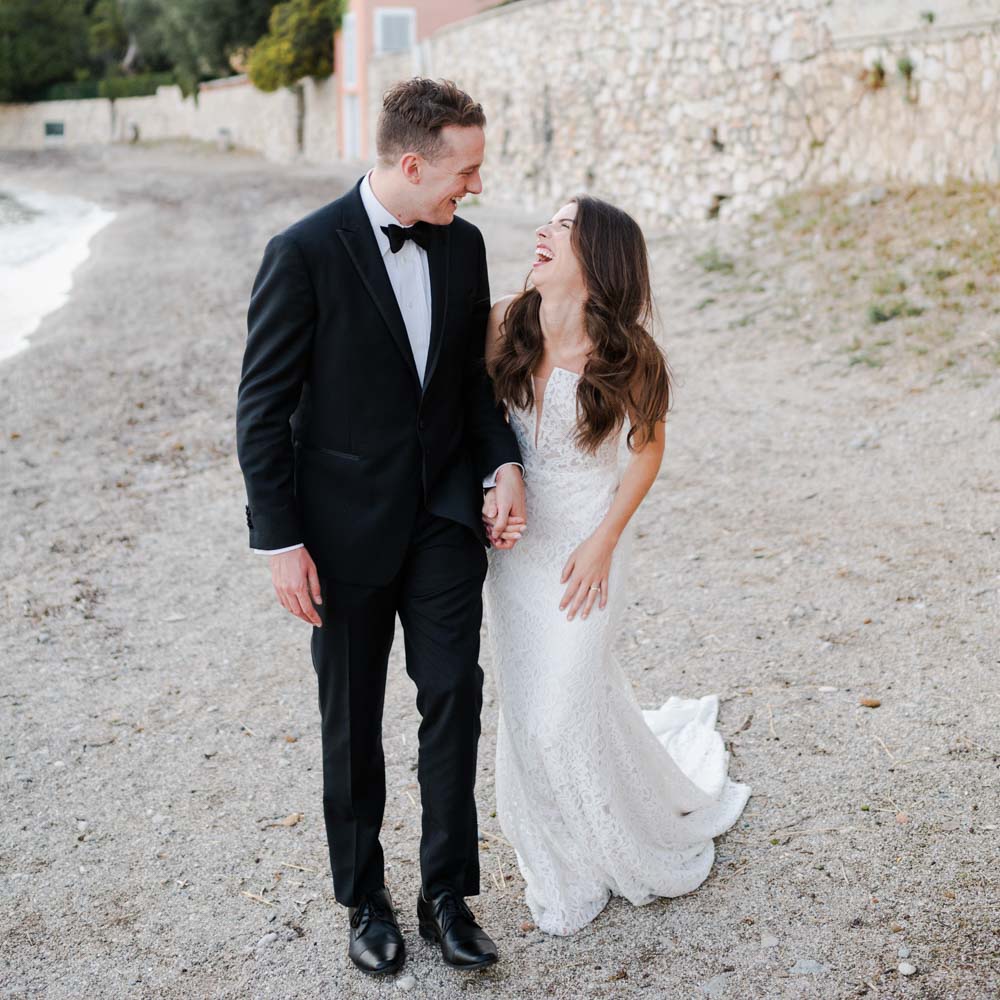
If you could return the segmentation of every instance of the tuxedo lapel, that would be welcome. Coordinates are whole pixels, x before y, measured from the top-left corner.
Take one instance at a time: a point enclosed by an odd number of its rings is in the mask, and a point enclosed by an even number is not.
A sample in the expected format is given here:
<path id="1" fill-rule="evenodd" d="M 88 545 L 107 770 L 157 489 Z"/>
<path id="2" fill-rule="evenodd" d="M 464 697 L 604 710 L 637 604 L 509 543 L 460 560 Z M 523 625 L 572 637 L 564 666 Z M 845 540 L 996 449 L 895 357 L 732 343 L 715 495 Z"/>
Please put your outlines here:
<path id="1" fill-rule="evenodd" d="M 449 255 L 450 227 L 441 226 L 434 229 L 434 237 L 427 251 L 431 290 L 432 316 L 429 349 L 424 381 L 425 388 L 429 385 L 436 365 L 442 344 L 447 311 L 449 268 Z"/>
<path id="2" fill-rule="evenodd" d="M 419 379 L 404 321 L 401 313 L 367 214 L 360 196 L 359 186 L 345 200 L 342 216 L 342 226 L 338 229 L 338 233 L 364 286 L 378 309 L 403 358 L 419 388 Z"/>

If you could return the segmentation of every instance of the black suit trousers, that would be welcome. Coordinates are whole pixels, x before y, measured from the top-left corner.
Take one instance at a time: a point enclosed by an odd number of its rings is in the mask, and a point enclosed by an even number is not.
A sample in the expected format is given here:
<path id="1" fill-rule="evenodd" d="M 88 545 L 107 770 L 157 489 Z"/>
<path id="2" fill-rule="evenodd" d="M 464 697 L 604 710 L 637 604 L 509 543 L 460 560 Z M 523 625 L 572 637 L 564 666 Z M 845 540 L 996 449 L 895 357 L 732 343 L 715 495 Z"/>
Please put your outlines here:
<path id="1" fill-rule="evenodd" d="M 322 580 L 321 628 L 312 629 L 312 657 L 318 680 L 323 756 L 323 806 L 336 899 L 345 906 L 357 905 L 365 891 L 384 885 L 384 856 L 379 838 L 386 798 L 382 721 L 387 669 L 397 613 L 403 629 L 407 673 L 415 683 L 420 716 L 418 770 L 422 812 L 420 859 L 422 887 L 427 894 L 448 886 L 464 897 L 479 893 L 478 824 L 474 794 L 484 673 L 478 663 L 483 584 L 487 563 L 485 548 L 468 527 L 419 509 L 402 568 L 387 585 L 363 588 Z"/>

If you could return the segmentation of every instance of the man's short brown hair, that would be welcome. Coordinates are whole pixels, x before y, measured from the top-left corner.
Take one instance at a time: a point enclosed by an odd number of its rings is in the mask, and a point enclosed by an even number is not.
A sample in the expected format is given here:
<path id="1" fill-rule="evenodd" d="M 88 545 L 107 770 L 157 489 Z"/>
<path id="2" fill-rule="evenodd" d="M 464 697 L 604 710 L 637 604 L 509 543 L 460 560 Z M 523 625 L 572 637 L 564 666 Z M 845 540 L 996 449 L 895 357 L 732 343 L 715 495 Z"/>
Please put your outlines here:
<path id="1" fill-rule="evenodd" d="M 444 143 L 441 133 L 443 127 L 451 125 L 463 127 L 485 127 L 486 118 L 481 105 L 450 81 L 416 77 L 398 83 L 385 93 L 376 129 L 376 148 L 379 159 L 390 163 L 406 152 L 415 152 L 432 161 L 443 151 Z"/>

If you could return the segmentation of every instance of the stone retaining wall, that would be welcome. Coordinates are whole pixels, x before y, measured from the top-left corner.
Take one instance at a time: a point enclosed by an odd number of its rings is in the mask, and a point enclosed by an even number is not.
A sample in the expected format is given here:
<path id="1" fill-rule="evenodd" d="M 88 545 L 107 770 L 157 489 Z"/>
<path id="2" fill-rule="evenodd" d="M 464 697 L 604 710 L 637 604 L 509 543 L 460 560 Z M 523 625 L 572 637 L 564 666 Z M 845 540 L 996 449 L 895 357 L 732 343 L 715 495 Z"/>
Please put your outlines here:
<path id="1" fill-rule="evenodd" d="M 140 140 L 179 138 L 228 142 L 235 146 L 258 151 L 271 160 L 288 162 L 299 157 L 315 162 L 334 162 L 337 157 L 337 121 L 334 77 L 319 81 L 304 79 L 298 91 L 284 88 L 269 95 L 257 90 L 243 76 L 210 82 L 201 87 L 197 104 L 192 97 L 184 98 L 178 86 L 160 87 L 155 95 L 112 100 L 102 99 L 0 105 L 0 148 L 40 148 L 55 142 L 72 145 L 128 141 L 137 134 Z M 45 138 L 45 121 L 63 122 L 65 132 L 61 140 Z"/>
<path id="2" fill-rule="evenodd" d="M 490 121 L 485 193 L 549 211 L 571 193 L 584 189 L 608 198 L 655 225 L 756 210 L 775 196 L 807 183 L 902 181 L 929 183 L 949 177 L 1000 181 L 1000 111 L 997 78 L 1000 67 L 1000 6 L 993 0 L 957 0 L 956 17 L 921 18 L 927 0 L 867 0 L 866 20 L 856 21 L 858 0 L 775 0 L 768 4 L 734 0 L 523 0 L 438 31 L 419 51 L 421 72 L 454 79 L 484 104 Z M 408 69 L 393 57 L 373 65 L 373 99 Z M 851 43 L 886 22 L 898 27 L 881 45 Z"/>

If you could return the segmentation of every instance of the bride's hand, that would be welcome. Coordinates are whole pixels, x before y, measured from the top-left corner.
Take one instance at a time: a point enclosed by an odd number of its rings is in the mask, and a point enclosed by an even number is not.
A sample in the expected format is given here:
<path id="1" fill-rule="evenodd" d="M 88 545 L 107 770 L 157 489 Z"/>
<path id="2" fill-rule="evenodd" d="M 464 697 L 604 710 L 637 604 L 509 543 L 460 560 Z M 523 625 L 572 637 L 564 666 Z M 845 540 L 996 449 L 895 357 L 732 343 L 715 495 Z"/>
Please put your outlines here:
<path id="1" fill-rule="evenodd" d="M 511 549 L 520 538 L 526 526 L 526 522 L 524 518 L 512 515 L 508 519 L 507 526 L 499 540 L 492 542 L 493 547 L 497 549 Z M 492 529 L 498 513 L 498 507 L 495 488 L 491 488 L 485 493 L 482 511 L 482 519 L 488 535 L 492 540 Z"/>
<path id="2" fill-rule="evenodd" d="M 572 621 L 582 606 L 582 618 L 586 619 L 599 595 L 599 608 L 604 609 L 608 599 L 608 580 L 615 543 L 614 539 L 595 533 L 582 542 L 569 558 L 562 572 L 561 583 L 569 582 L 560 604 L 560 611 L 569 607 L 568 620 Z"/>

